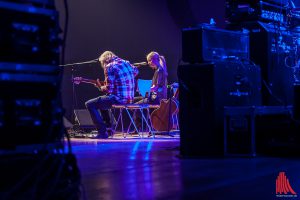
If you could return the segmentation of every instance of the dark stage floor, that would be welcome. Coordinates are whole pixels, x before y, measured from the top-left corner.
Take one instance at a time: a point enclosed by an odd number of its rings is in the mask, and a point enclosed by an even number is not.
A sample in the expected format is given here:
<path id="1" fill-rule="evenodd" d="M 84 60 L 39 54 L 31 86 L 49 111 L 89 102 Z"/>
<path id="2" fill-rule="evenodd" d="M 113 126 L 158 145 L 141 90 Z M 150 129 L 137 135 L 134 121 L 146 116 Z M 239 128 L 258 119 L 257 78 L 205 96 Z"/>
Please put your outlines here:
<path id="1" fill-rule="evenodd" d="M 167 136 L 154 139 L 144 139 L 136 138 L 120 139 L 120 138 L 101 140 L 97 139 L 71 139 L 72 147 L 73 151 L 77 158 L 82 177 L 83 192 L 82 199 L 97 200 L 146 199 L 218 199 L 281 199 L 276 194 L 276 180 L 280 172 L 284 172 L 289 181 L 291 188 L 295 191 L 296 195 L 292 195 L 290 191 L 286 194 L 294 197 L 291 199 L 297 199 L 300 194 L 300 158 L 292 158 L 266 157 L 258 156 L 254 158 L 238 157 L 232 158 L 197 158 L 193 159 L 181 158 L 179 150 L 180 140 L 178 137 L 171 137 Z"/>

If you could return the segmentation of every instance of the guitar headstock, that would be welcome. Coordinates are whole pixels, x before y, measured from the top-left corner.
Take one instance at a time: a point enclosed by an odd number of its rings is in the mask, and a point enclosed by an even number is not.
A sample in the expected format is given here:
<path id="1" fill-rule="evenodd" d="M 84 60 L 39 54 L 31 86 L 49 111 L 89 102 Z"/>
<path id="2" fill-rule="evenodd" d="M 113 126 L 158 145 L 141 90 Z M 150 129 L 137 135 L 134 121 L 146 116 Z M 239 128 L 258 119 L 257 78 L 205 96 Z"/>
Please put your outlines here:
<path id="1" fill-rule="evenodd" d="M 175 82 L 174 83 L 173 82 L 171 86 L 173 87 L 171 88 L 179 88 L 179 83 Z"/>
<path id="2" fill-rule="evenodd" d="M 174 98 L 178 99 L 179 95 L 179 84 L 177 82 L 173 82 L 175 83 L 172 83 L 171 87 L 174 93 L 173 96 Z"/>
<path id="3" fill-rule="evenodd" d="M 82 82 L 83 78 L 81 77 L 74 77 L 73 79 L 73 83 L 76 84 L 80 84 Z"/>

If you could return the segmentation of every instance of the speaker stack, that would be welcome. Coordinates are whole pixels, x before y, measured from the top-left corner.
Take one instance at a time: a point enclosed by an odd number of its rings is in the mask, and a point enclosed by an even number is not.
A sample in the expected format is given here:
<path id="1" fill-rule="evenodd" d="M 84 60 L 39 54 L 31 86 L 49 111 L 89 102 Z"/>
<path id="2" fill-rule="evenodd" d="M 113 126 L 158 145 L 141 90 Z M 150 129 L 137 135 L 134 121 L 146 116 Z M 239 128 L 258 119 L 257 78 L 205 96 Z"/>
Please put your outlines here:
<path id="1" fill-rule="evenodd" d="M 254 64 L 249 61 L 249 37 L 247 33 L 224 30 L 204 26 L 202 27 L 183 30 L 183 60 L 187 63 L 179 65 L 178 69 L 180 110 L 179 115 L 180 122 L 181 152 L 182 156 L 218 156 L 223 155 L 224 143 L 223 130 L 224 106 L 250 106 L 261 105 L 261 76 L 260 67 Z"/>
<path id="2" fill-rule="evenodd" d="M 241 66 L 241 64 L 221 61 L 211 63 L 193 64 L 179 65 L 178 69 L 179 87 L 180 112 L 181 148 L 182 155 L 223 155 L 223 112 L 224 106 L 249 106 L 261 104 L 260 68 L 250 64 Z"/>
<path id="3" fill-rule="evenodd" d="M 238 31 L 243 30 L 249 32 L 250 40 L 250 60 L 257 64 L 261 67 L 262 85 L 262 103 L 265 107 L 256 109 L 256 122 L 257 150 L 263 153 L 280 155 L 284 154 L 289 155 L 299 152 L 300 140 L 298 134 L 300 130 L 299 111 L 299 82 L 300 78 L 299 67 L 299 50 L 300 42 L 299 24 L 300 18 L 298 12 L 294 12 L 295 5 L 292 1 L 288 3 L 279 1 L 253 1 L 246 4 L 242 1 L 232 1 L 228 0 L 226 3 L 226 11 L 227 29 Z"/>
<path id="4" fill-rule="evenodd" d="M 0 145 L 0 176 L 8 178 L 0 184 L 0 199 L 80 199 L 80 185 L 81 179 L 75 155 L 70 150 L 70 143 L 66 150 L 64 138 L 66 132 L 63 121 L 64 110 L 62 106 L 61 89 L 62 68 L 58 66 L 60 58 L 60 51 L 63 42 L 60 36 L 61 30 L 59 26 L 59 14 L 54 5 L 54 0 L 44 1 L 39 0 L 13 1 L 0 1 L 0 23 L 1 27 L 0 34 L 0 87 L 1 91 L 0 98 L 0 132 L 1 136 Z"/>
<path id="5" fill-rule="evenodd" d="M 249 30 L 250 38 L 250 59 L 261 67 L 263 84 L 262 96 L 264 105 L 268 106 L 291 105 L 293 104 L 294 94 L 294 84 L 295 80 L 299 79 L 299 69 L 295 66 L 298 48 L 296 42 L 297 37 L 293 32 L 288 30 L 283 26 L 275 26 L 269 23 L 258 21 L 253 22 L 245 22 L 240 24 L 242 28 Z"/>
<path id="6" fill-rule="evenodd" d="M 180 109 L 179 114 L 181 134 L 181 154 L 186 156 L 209 155 L 224 155 L 226 144 L 233 144 L 236 148 L 238 143 L 244 143 L 237 138 L 242 138 L 241 134 L 247 134 L 246 138 L 251 138 L 252 143 L 244 142 L 246 144 L 250 144 L 250 148 L 253 156 L 253 146 L 258 153 L 282 155 L 283 151 L 287 155 L 300 150 L 300 138 L 297 134 L 300 130 L 300 110 L 299 106 L 300 86 L 299 54 L 300 38 L 299 28 L 294 26 L 299 23 L 291 23 L 290 20 L 299 22 L 300 18 L 294 12 L 287 16 L 288 8 L 263 1 L 254 1 L 250 3 L 226 1 L 226 9 L 227 25 L 226 29 L 218 29 L 213 25 L 207 24 L 197 27 L 182 29 L 182 58 L 183 64 L 179 65 L 178 69 Z M 233 141 L 226 141 L 227 136 Z M 255 12 L 248 12 L 251 8 Z"/>

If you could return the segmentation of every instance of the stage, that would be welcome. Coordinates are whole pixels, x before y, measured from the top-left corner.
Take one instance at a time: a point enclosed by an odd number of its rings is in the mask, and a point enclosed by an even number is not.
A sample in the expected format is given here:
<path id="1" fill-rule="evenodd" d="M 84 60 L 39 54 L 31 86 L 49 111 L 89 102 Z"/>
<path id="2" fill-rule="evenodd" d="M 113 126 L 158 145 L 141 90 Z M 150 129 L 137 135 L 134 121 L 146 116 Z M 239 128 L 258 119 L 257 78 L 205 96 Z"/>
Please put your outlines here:
<path id="1" fill-rule="evenodd" d="M 298 194 L 300 182 L 300 171 L 299 173 L 300 161 L 298 158 L 268 157 L 264 156 L 248 157 L 213 157 L 183 158 L 180 154 L 180 137 L 160 136 L 160 138 L 126 138 L 118 137 L 110 139 L 105 139 L 71 138 L 72 151 L 76 156 L 81 174 L 82 178 L 82 195 L 83 199 L 95 200 L 104 199 L 118 200 L 123 199 L 223 199 L 276 199 L 276 181 L 280 172 L 284 172 L 293 190 Z M 288 191 L 287 195 L 292 195 Z"/>

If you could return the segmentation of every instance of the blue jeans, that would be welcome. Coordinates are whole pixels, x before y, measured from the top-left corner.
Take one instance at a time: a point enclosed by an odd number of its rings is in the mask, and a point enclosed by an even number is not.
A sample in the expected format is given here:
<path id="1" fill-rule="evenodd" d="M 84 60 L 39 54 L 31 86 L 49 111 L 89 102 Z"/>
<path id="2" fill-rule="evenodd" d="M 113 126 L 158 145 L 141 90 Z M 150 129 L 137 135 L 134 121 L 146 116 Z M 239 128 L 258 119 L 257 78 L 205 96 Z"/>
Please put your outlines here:
<path id="1" fill-rule="evenodd" d="M 96 98 L 88 100 L 88 101 L 84 103 L 89 112 L 93 122 L 96 127 L 99 134 L 102 135 L 106 133 L 106 128 L 111 128 L 112 124 L 111 123 L 110 115 L 108 110 L 112 107 L 113 104 L 120 104 L 117 97 L 114 95 L 103 95 L 105 96 L 100 96 Z"/>

